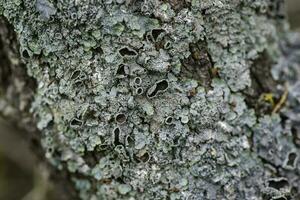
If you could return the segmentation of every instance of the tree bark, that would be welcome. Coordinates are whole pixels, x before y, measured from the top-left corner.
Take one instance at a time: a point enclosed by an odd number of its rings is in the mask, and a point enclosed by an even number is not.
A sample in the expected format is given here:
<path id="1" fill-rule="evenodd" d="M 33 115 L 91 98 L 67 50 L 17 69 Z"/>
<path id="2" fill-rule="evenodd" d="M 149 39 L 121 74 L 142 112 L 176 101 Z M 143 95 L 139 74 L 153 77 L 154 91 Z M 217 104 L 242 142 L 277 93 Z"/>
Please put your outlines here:
<path id="1" fill-rule="evenodd" d="M 25 137 L 32 141 L 36 153 L 50 164 L 52 173 L 59 174 L 59 180 L 68 190 L 68 199 L 223 199 L 298 199 L 300 195 L 299 175 L 300 171 L 299 149 L 300 141 L 299 111 L 300 94 L 299 89 L 300 39 L 294 34 L 289 33 L 283 11 L 284 1 L 216 0 L 209 1 L 187 0 L 157 0 L 53 1 L 49 0 L 23 1 L 19 0 L 9 1 L 1 0 L 0 5 L 1 22 L 0 27 L 1 42 L 0 57 L 0 114 L 27 130 Z"/>

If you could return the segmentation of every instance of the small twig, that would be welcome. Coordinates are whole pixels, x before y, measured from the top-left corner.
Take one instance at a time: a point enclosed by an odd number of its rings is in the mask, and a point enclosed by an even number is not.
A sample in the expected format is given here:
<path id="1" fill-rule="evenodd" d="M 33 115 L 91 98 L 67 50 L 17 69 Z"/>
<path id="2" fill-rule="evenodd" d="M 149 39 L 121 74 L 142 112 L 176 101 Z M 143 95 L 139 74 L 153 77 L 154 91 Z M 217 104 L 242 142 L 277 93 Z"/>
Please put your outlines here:
<path id="1" fill-rule="evenodd" d="M 272 112 L 272 114 L 274 114 L 278 112 L 283 106 L 287 99 L 288 95 L 288 90 L 287 83 L 285 83 L 285 87 L 284 92 L 279 101 L 274 108 Z"/>

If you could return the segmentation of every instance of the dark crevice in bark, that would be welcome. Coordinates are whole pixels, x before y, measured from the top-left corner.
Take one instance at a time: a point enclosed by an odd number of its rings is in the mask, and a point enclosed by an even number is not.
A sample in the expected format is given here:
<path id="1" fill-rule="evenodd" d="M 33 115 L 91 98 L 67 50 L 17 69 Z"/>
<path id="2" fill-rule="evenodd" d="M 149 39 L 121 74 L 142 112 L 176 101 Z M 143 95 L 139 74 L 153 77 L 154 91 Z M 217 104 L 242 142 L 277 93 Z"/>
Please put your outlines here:
<path id="1" fill-rule="evenodd" d="M 199 42 L 189 44 L 189 48 L 191 55 L 186 59 L 182 61 L 182 65 L 181 76 L 185 78 L 188 78 L 193 79 L 199 81 L 200 84 L 208 90 L 211 89 L 211 82 L 212 80 L 216 75 L 214 71 L 213 65 L 214 65 L 211 57 L 207 48 L 207 46 L 206 41 L 197 41 Z"/>
<path id="2" fill-rule="evenodd" d="M 257 95 L 260 93 L 265 92 L 269 92 L 274 91 L 277 84 L 273 78 L 271 72 L 271 68 L 273 64 L 273 63 L 266 51 L 263 51 L 257 60 L 255 60 L 251 68 L 250 69 L 251 75 L 253 82 L 253 86 Z"/>
<path id="3" fill-rule="evenodd" d="M 249 108 L 255 109 L 257 116 L 261 116 L 272 113 L 273 108 L 272 104 L 278 101 L 280 97 L 280 94 L 278 94 L 277 87 L 281 83 L 274 80 L 271 73 L 271 68 L 274 64 L 270 57 L 266 51 L 263 51 L 260 55 L 253 63 L 250 69 L 251 82 L 251 86 L 243 91 L 243 93 L 246 97 L 245 101 Z"/>
<path id="4" fill-rule="evenodd" d="M 190 2 L 187 0 L 162 0 L 165 2 L 169 3 L 171 5 L 172 9 L 176 10 L 174 11 L 179 11 L 185 8 L 191 7 L 190 6 Z"/>
<path id="5" fill-rule="evenodd" d="M 248 107 L 255 110 L 255 114 L 258 118 L 263 116 L 267 114 L 271 114 L 274 105 L 263 97 L 268 94 L 274 96 L 274 102 L 279 98 L 276 94 L 278 84 L 281 84 L 274 80 L 271 73 L 271 69 L 274 63 L 272 61 L 270 57 L 266 51 L 263 51 L 260 55 L 253 63 L 250 68 L 251 86 L 242 91 L 243 95 L 246 96 L 245 101 Z M 251 147 L 251 151 L 254 152 L 256 151 L 253 144 L 254 142 L 254 133 L 250 130 L 251 134 L 248 138 Z M 277 170 L 277 167 L 273 165 L 266 160 L 260 156 L 261 161 L 265 164 L 269 164 Z"/>
<path id="6" fill-rule="evenodd" d="M 9 67 L 1 67 L 0 70 L 0 85 L 2 93 L 4 89 L 3 87 L 6 87 L 9 83 L 8 77 L 10 77 L 7 75 L 11 74 L 11 71 Z M 6 55 L 4 53 L 3 45 L 4 45 L 2 41 L 0 39 L 0 66 L 8 66 L 9 64 L 9 62 Z"/>

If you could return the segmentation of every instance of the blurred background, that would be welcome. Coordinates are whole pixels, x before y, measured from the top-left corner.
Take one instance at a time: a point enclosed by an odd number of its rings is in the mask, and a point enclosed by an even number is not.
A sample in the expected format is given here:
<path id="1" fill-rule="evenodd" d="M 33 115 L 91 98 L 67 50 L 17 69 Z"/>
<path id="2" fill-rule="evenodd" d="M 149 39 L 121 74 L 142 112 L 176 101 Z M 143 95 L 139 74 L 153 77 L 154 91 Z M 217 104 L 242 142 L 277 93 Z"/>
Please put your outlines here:
<path id="1" fill-rule="evenodd" d="M 291 29 L 296 30 L 300 32 L 300 0 L 286 0 L 287 4 L 287 8 L 289 20 L 291 27 Z"/>
<path id="2" fill-rule="evenodd" d="M 61 199 L 56 195 L 51 184 L 48 180 L 48 176 L 47 171 L 44 166 L 39 165 L 35 157 L 33 157 L 28 146 L 19 133 L 6 123 L 0 118 L 0 200 L 57 200 Z M 287 8 L 291 29 L 300 33 L 300 0 L 287 0 Z"/>

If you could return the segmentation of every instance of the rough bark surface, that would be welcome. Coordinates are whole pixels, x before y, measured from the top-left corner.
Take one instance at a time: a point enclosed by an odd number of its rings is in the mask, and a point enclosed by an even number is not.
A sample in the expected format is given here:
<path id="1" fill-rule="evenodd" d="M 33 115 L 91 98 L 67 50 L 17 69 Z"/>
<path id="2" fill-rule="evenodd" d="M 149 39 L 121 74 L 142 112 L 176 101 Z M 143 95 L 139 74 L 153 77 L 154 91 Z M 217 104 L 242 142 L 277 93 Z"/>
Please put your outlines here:
<path id="1" fill-rule="evenodd" d="M 283 12 L 283 2 L 279 0 L 209 0 L 205 1 L 195 0 L 178 1 L 174 0 L 125 0 L 83 1 L 22 0 L 0 0 L 0 12 L 10 25 L 9 29 L 1 28 L 1 76 L 0 110 L 2 114 L 16 120 L 36 133 L 48 162 L 63 174 L 68 174 L 67 180 L 73 183 L 79 198 L 84 200 L 107 199 L 298 199 L 300 192 L 300 162 L 298 158 L 300 141 L 299 112 L 297 108 L 300 98 L 299 83 L 299 38 L 287 32 Z M 7 33 L 14 29 L 17 38 L 10 38 L 15 33 Z"/>

